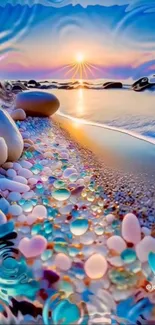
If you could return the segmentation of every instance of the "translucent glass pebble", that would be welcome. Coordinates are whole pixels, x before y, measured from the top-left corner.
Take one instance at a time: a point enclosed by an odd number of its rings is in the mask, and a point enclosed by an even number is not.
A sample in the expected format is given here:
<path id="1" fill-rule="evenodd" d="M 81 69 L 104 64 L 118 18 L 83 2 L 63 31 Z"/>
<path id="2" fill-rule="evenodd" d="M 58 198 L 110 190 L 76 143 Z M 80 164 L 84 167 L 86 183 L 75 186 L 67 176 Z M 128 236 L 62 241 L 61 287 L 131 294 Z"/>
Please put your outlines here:
<path id="1" fill-rule="evenodd" d="M 52 197 L 56 200 L 60 201 L 64 201 L 68 199 L 70 196 L 70 191 L 65 188 L 61 188 L 61 189 L 56 190 L 52 192 Z"/>
<path id="2" fill-rule="evenodd" d="M 131 263 L 135 261 L 136 259 L 136 254 L 134 250 L 132 249 L 126 248 L 128 249 L 126 249 L 121 253 L 121 257 L 125 263 Z"/>
<path id="3" fill-rule="evenodd" d="M 33 208 L 33 205 L 31 201 L 25 201 L 25 202 L 22 206 L 23 211 L 26 212 L 31 212 Z"/>
<path id="4" fill-rule="evenodd" d="M 59 189 L 64 188 L 65 184 L 66 183 L 61 180 L 56 180 L 53 184 L 55 188 Z"/>
<path id="5" fill-rule="evenodd" d="M 76 324 L 79 320 L 81 315 L 80 312 L 79 308 L 74 304 L 71 303 L 67 300 L 62 300 L 56 307 L 53 311 L 52 316 L 54 325 L 60 325 L 58 324 L 65 325 L 69 325 Z"/>
<path id="6" fill-rule="evenodd" d="M 84 234 L 88 230 L 89 224 L 87 219 L 79 218 L 77 218 L 77 219 L 73 221 L 70 225 L 70 230 L 72 234 L 76 236 L 80 236 Z"/>

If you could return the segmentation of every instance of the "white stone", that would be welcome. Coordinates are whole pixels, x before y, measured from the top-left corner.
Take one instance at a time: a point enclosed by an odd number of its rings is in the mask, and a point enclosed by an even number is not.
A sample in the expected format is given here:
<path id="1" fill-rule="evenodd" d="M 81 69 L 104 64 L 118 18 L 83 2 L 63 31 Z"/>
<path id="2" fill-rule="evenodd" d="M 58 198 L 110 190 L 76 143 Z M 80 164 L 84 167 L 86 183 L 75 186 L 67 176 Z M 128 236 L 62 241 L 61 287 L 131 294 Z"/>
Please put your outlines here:
<path id="1" fill-rule="evenodd" d="M 7 162 L 3 164 L 3 168 L 7 170 L 7 169 L 12 168 L 13 168 L 13 163 L 11 162 Z"/>
<path id="2" fill-rule="evenodd" d="M 19 201 L 22 197 L 20 193 L 16 192 L 13 192 L 9 193 L 9 194 L 7 198 L 9 201 L 15 202 Z"/>
<path id="3" fill-rule="evenodd" d="M 127 246 L 125 242 L 122 237 L 115 235 L 113 237 L 112 235 L 109 239 L 108 237 L 107 244 L 108 248 L 112 250 L 114 250 L 119 253 L 120 253 L 125 250 Z"/>
<path id="4" fill-rule="evenodd" d="M 84 269 L 87 276 L 92 279 L 98 279 L 102 278 L 105 274 L 107 270 L 108 266 L 107 262 L 104 256 L 100 254 L 96 253 L 97 254 L 94 254 L 87 259 L 84 265 Z"/>
<path id="5" fill-rule="evenodd" d="M 107 214 L 109 215 L 105 215 L 107 216 L 105 217 L 107 222 L 109 223 L 107 224 L 111 224 L 115 219 L 115 216 L 111 214 Z"/>
<path id="6" fill-rule="evenodd" d="M 21 196 L 26 200 L 28 200 L 32 198 L 37 194 L 33 193 L 35 192 L 31 190 L 31 191 L 25 193 Z"/>
<path id="7" fill-rule="evenodd" d="M 11 112 L 11 117 L 14 118 L 12 119 L 16 121 L 17 120 L 21 121 L 26 119 L 26 114 L 24 110 L 22 109 L 17 109 Z"/>
<path id="8" fill-rule="evenodd" d="M 17 171 L 17 172 L 22 168 L 20 164 L 16 162 L 14 162 L 13 165 L 13 169 Z"/>
<path id="9" fill-rule="evenodd" d="M 127 214 L 126 214 L 122 222 L 122 236 L 126 241 L 131 243 L 136 244 L 141 240 L 141 228 L 139 222 L 137 218 L 134 214 L 130 213 L 129 213 Z"/>
<path id="10" fill-rule="evenodd" d="M 33 174 L 29 169 L 23 168 L 19 170 L 18 175 L 26 178 L 27 179 L 32 177 L 33 175 Z"/>
<path id="11" fill-rule="evenodd" d="M 47 215 L 47 210 L 45 206 L 41 205 L 36 205 L 33 210 L 32 213 L 33 216 L 36 216 L 40 218 L 45 218 Z"/>
<path id="12" fill-rule="evenodd" d="M 18 215 L 22 214 L 22 209 L 19 205 L 15 204 L 16 205 L 11 205 L 9 209 L 9 213 L 13 216 L 20 216 Z"/>
<path id="13" fill-rule="evenodd" d="M 23 160 L 21 162 L 20 160 L 20 165 L 24 168 L 29 169 L 33 166 L 32 163 L 28 162 L 30 161 Z"/>
<path id="14" fill-rule="evenodd" d="M 5 141 L 8 148 L 8 160 L 13 161 L 18 160 L 22 153 L 23 149 L 24 146 L 22 137 L 15 123 L 9 114 L 5 111 L 1 109 L 0 110 L 0 137 L 4 138 Z"/>
<path id="15" fill-rule="evenodd" d="M 7 221 L 7 219 L 4 213 L 0 210 L 0 225 L 6 223 Z"/>
<path id="16" fill-rule="evenodd" d="M 142 227 L 141 230 L 144 235 L 147 236 L 151 235 L 151 229 L 150 229 L 146 227 Z"/>
<path id="17" fill-rule="evenodd" d="M 136 253 L 139 260 L 143 263 L 147 261 L 148 260 L 148 256 L 150 252 L 151 252 L 155 253 L 155 238 L 154 238 L 151 236 L 145 236 L 136 246 Z"/>
<path id="18" fill-rule="evenodd" d="M 37 179 L 33 178 L 29 178 L 28 181 L 29 184 L 32 185 L 36 185 L 38 181 Z"/>
<path id="19" fill-rule="evenodd" d="M 5 138 L 0 137 L 0 165 L 4 164 L 6 161 L 8 157 L 8 150 L 7 145 L 4 139 Z"/>
<path id="20" fill-rule="evenodd" d="M 70 269 L 72 265 L 72 260 L 71 262 L 70 256 L 69 258 L 66 254 L 62 253 L 58 253 L 55 258 L 55 261 L 54 261 L 57 268 L 58 268 L 63 271 L 66 271 Z"/>
<path id="21" fill-rule="evenodd" d="M 6 190 L 13 191 L 21 193 L 27 192 L 31 189 L 30 188 L 28 185 L 22 184 L 18 182 L 13 181 L 5 178 L 1 178 L 3 179 L 0 179 L 0 189 L 2 190 Z"/>
<path id="22" fill-rule="evenodd" d="M 16 171 L 13 169 L 8 169 L 6 173 L 7 176 L 12 179 L 16 176 Z"/>
<path id="23" fill-rule="evenodd" d="M 16 176 L 13 180 L 20 183 L 25 184 L 29 183 L 28 182 L 26 178 L 21 176 Z"/>

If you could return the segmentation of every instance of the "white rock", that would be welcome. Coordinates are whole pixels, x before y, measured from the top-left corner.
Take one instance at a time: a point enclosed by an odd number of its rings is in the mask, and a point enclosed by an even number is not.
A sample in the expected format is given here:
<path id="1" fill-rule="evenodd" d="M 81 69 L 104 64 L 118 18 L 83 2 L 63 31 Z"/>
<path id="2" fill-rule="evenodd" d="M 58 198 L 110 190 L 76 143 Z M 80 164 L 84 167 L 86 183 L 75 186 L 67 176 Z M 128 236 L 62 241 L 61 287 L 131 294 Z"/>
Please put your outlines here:
<path id="1" fill-rule="evenodd" d="M 20 193 L 16 192 L 13 192 L 9 193 L 9 194 L 7 198 L 9 201 L 15 202 L 19 201 L 22 197 Z"/>
<path id="2" fill-rule="evenodd" d="M 8 150 L 7 145 L 4 139 L 5 138 L 0 137 L 0 165 L 4 164 L 6 161 L 8 157 Z"/>
<path id="3" fill-rule="evenodd" d="M 30 178 L 29 177 L 28 182 L 30 185 L 34 185 L 37 184 L 38 180 L 34 178 Z"/>
<path id="4" fill-rule="evenodd" d="M 142 263 L 146 262 L 148 260 L 148 256 L 150 252 L 151 252 L 155 253 L 155 238 L 154 238 L 151 236 L 145 236 L 136 246 L 136 252 L 137 256 Z"/>
<path id="5" fill-rule="evenodd" d="M 28 182 L 26 178 L 21 176 L 16 176 L 13 180 L 20 183 L 25 184 L 29 183 Z"/>
<path id="6" fill-rule="evenodd" d="M 22 132 L 23 139 L 29 139 L 30 137 L 30 133 L 26 131 L 27 132 Z"/>
<path id="7" fill-rule="evenodd" d="M 109 223 L 107 224 L 111 224 L 115 219 L 115 216 L 111 214 L 107 214 L 109 215 L 106 215 L 106 221 Z"/>
<path id="8" fill-rule="evenodd" d="M 3 190 L 16 191 L 14 192 L 24 193 L 29 191 L 30 189 L 30 187 L 28 185 L 22 184 L 18 182 L 13 181 L 5 178 L 1 178 L 3 179 L 0 179 L 0 189 Z"/>
<path id="9" fill-rule="evenodd" d="M 68 257 L 69 256 L 63 253 L 58 253 L 55 258 L 55 261 L 54 261 L 57 268 L 58 268 L 63 271 L 66 271 L 70 269 L 72 265 L 72 263 L 71 259 Z"/>
<path id="10" fill-rule="evenodd" d="M 146 227 L 142 227 L 141 230 L 144 235 L 147 236 L 151 235 L 151 229 L 150 229 Z"/>
<path id="11" fill-rule="evenodd" d="M 16 121 L 17 120 L 21 121 L 26 119 L 26 114 L 24 110 L 22 109 L 17 109 L 11 112 L 11 117 L 14 118 L 12 119 Z"/>
<path id="12" fill-rule="evenodd" d="M 7 176 L 12 179 L 16 176 L 16 171 L 13 169 L 8 169 L 6 173 Z"/>
<path id="13" fill-rule="evenodd" d="M 22 195 L 22 197 L 26 200 L 33 198 L 35 195 L 34 191 L 30 190 L 32 191 L 27 192 Z"/>
<path id="14" fill-rule="evenodd" d="M 14 163 L 13 164 L 13 169 L 17 171 L 17 172 L 22 168 L 20 164 L 16 162 Z"/>
<path id="15" fill-rule="evenodd" d="M 124 265 L 124 261 L 122 260 L 120 256 L 113 256 L 115 257 L 108 258 L 108 262 L 112 265 L 116 267 L 120 267 Z"/>
<path id="16" fill-rule="evenodd" d="M 6 223 L 7 221 L 7 219 L 4 213 L 0 210 L 0 225 Z"/>
<path id="17" fill-rule="evenodd" d="M 126 214 L 122 222 L 122 236 L 126 241 L 131 243 L 136 244 L 141 240 L 141 228 L 139 222 L 137 218 L 134 214 L 130 213 L 129 213 L 127 214 Z"/>
<path id="18" fill-rule="evenodd" d="M 7 169 L 11 168 L 12 170 L 13 166 L 13 163 L 11 162 L 7 162 L 3 164 L 3 168 L 7 170 Z"/>
<path id="19" fill-rule="evenodd" d="M 22 137 L 15 123 L 9 114 L 5 111 L 1 109 L 0 110 L 0 137 L 4 138 L 5 141 L 8 148 L 8 160 L 13 161 L 18 160 L 22 153 L 23 149 L 24 146 Z"/>
<path id="20" fill-rule="evenodd" d="M 36 205 L 33 210 L 32 213 L 33 216 L 36 216 L 41 218 L 45 218 L 47 215 L 47 210 L 45 206 L 41 205 Z"/>
<path id="21" fill-rule="evenodd" d="M 33 174 L 29 169 L 23 168 L 19 170 L 18 175 L 26 178 L 27 179 L 32 177 L 33 175 Z"/>
<path id="22" fill-rule="evenodd" d="M 113 236 L 109 238 L 108 237 L 107 244 L 108 248 L 114 250 L 119 253 L 120 253 L 125 250 L 127 246 L 125 242 L 122 237 L 115 235 Z"/>
<path id="23" fill-rule="evenodd" d="M 9 213 L 14 216 L 18 216 L 22 214 L 22 209 L 19 205 L 15 204 L 16 205 L 11 205 L 9 209 Z"/>
<path id="24" fill-rule="evenodd" d="M 33 166 L 32 163 L 28 162 L 30 161 L 23 160 L 21 162 L 20 160 L 20 165 L 24 168 L 29 169 Z"/>

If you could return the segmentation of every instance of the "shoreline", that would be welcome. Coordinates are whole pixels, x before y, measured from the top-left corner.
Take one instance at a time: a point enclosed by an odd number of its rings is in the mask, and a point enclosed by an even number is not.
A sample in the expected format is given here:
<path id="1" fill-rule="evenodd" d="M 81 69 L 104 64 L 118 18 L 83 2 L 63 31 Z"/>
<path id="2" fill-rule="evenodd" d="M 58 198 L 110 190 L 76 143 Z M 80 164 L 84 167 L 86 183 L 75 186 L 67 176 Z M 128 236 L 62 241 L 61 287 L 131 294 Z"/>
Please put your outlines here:
<path id="1" fill-rule="evenodd" d="M 17 193 L 10 200 L 11 191 L 1 189 L 1 193 L 9 205 L 6 215 L 7 222 L 13 221 L 14 232 L 8 234 L 9 241 L 14 236 L 13 244 L 7 256 L 13 258 L 20 273 L 16 274 L 17 284 L 8 288 L 7 297 L 13 296 L 16 307 L 20 312 L 21 324 L 26 324 L 23 308 L 31 309 L 30 322 L 41 316 L 42 324 L 48 324 L 52 308 L 58 312 L 57 324 L 61 321 L 60 317 L 67 317 L 67 325 L 71 316 L 70 310 L 71 306 L 77 314 L 76 321 L 72 319 L 72 324 L 84 321 L 84 316 L 91 325 L 98 317 L 102 323 L 115 318 L 118 322 L 124 318 L 129 321 L 129 316 L 123 313 L 122 308 L 124 309 L 129 299 L 136 302 L 138 313 L 130 303 L 128 310 L 133 313 L 135 323 L 143 313 L 148 320 L 154 319 L 153 308 L 155 302 L 153 293 L 147 289 L 152 273 L 146 260 L 143 264 L 141 254 L 135 253 L 136 247 L 132 242 L 135 226 L 138 233 L 138 241 L 142 241 L 144 237 L 148 235 L 154 239 L 154 188 L 147 189 L 143 180 L 139 183 L 139 178 L 118 170 L 111 165 L 107 166 L 90 148 L 90 144 L 96 147 L 96 152 L 101 153 L 100 149 L 89 138 L 84 130 L 72 129 L 71 122 L 63 128 L 60 120 L 55 115 L 50 118 L 29 118 L 16 124 L 26 144 L 22 156 L 17 163 L 3 164 L 1 183 L 5 178 L 10 179 L 9 169 L 14 170 L 17 178 L 24 169 L 24 181 L 30 189 L 25 193 Z M 131 225 L 135 225 L 132 230 L 128 229 L 130 240 L 123 234 L 122 226 L 127 218 L 131 218 Z M 121 252 L 117 240 L 113 248 L 109 242 L 109 238 L 119 237 L 121 241 Z M 1 284 L 5 290 L 8 279 L 4 267 L 2 279 L 6 280 Z M 38 235 L 46 246 L 42 247 L 39 243 L 33 246 L 32 241 L 38 239 Z M 20 321 L 13 308 L 9 315 L 15 320 Z M 128 253 L 130 248 L 132 255 L 132 260 L 126 263 L 126 258 L 131 258 L 131 254 L 122 256 L 122 252 Z M 105 151 L 108 163 L 114 159 Z M 23 287 L 22 279 L 23 272 L 27 277 Z M 13 248 L 17 248 L 17 257 L 13 253 Z M 143 301 L 148 302 L 146 306 L 141 305 Z M 29 241 L 32 245 L 26 250 Z M 66 310 L 61 307 L 65 302 Z M 26 270 L 20 267 L 24 263 Z M 121 309 L 121 313 L 118 312 L 118 305 Z M 3 242 L 7 243 L 7 239 L 3 238 Z M 49 305 L 49 298 L 53 305 Z M 80 142 L 76 141 L 80 137 Z"/>

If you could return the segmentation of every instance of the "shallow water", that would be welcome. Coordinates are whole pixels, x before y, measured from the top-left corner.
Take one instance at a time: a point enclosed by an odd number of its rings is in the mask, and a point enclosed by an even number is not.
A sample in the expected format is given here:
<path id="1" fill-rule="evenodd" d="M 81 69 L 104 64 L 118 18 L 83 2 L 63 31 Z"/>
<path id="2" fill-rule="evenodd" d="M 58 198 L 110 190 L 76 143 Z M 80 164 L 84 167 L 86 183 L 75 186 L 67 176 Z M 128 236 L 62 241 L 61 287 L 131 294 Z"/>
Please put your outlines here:
<path id="1" fill-rule="evenodd" d="M 155 143 L 155 95 L 153 92 L 147 91 L 139 93 L 126 89 L 116 90 L 94 90 L 90 89 L 64 90 L 53 89 L 49 91 L 55 94 L 59 99 L 61 104 L 59 112 L 68 116 L 86 120 L 88 124 L 93 124 L 97 126 L 103 127 L 107 126 L 116 130 L 122 131 L 153 143 Z"/>

